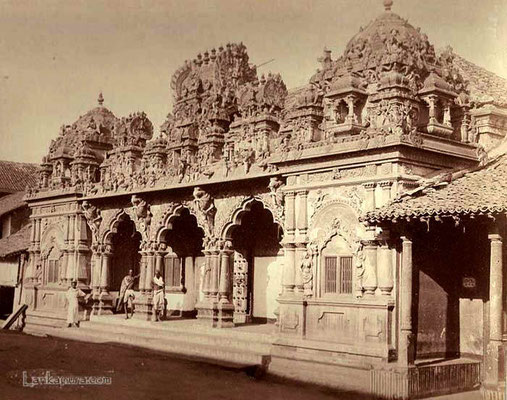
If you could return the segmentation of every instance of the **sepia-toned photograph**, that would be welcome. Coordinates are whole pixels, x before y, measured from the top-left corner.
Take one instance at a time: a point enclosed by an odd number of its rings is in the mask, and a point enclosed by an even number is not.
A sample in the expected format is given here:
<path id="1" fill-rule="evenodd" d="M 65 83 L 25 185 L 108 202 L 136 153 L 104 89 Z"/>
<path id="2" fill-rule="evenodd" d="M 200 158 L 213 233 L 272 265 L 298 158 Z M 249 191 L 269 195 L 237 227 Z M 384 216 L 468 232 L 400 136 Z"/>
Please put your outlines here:
<path id="1" fill-rule="evenodd" d="M 163 400 L 506 400 L 507 350 L 507 170 L 507 0 L 0 0 L 0 400 L 132 399 Z"/>

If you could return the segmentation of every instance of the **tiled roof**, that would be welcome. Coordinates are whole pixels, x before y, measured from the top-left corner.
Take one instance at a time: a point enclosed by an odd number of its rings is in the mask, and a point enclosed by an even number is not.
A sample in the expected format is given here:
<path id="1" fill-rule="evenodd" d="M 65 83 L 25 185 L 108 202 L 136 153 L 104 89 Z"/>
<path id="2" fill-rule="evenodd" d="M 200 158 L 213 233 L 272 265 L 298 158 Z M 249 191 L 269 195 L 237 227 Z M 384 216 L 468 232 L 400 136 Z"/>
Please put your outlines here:
<path id="1" fill-rule="evenodd" d="M 7 237 L 0 240 L 0 258 L 5 258 L 5 257 L 14 255 L 28 249 L 30 242 L 31 224 L 27 224 L 15 233 Z"/>
<path id="2" fill-rule="evenodd" d="M 470 91 L 471 100 L 477 103 L 493 103 L 500 106 L 507 106 L 507 80 L 487 70 L 468 61 L 462 57 L 454 53 L 453 64 L 459 71 L 468 83 L 468 88 Z"/>
<path id="3" fill-rule="evenodd" d="M 0 198 L 0 217 L 7 213 L 27 205 L 23 200 L 25 194 L 24 190 L 19 192 L 13 193 Z"/>
<path id="4" fill-rule="evenodd" d="M 383 208 L 369 212 L 364 216 L 363 220 L 373 223 L 389 220 L 408 218 L 421 218 L 440 216 L 460 216 L 468 214 L 493 214 L 507 211 L 507 154 L 502 154 L 494 160 L 483 166 L 470 170 L 465 170 L 454 173 L 442 174 L 417 188 L 404 194 Z"/>
<path id="5" fill-rule="evenodd" d="M 5 161 L 0 161 L 0 192 L 6 192 L 11 193 L 25 190 L 26 186 L 29 185 L 33 186 L 36 184 L 37 180 L 38 165 L 34 164 Z"/>

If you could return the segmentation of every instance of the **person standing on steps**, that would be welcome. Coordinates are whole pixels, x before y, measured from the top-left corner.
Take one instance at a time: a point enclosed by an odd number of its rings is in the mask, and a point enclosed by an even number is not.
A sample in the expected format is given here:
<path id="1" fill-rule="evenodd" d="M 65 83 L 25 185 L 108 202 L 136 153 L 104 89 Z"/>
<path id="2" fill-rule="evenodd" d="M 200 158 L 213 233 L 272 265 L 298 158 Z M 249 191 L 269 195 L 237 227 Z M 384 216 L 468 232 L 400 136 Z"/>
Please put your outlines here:
<path id="1" fill-rule="evenodd" d="M 160 270 L 156 270 L 155 275 L 152 280 L 153 290 L 153 321 L 160 321 L 160 317 L 163 312 L 163 308 L 165 305 L 164 287 L 164 283 Z"/>
<path id="2" fill-rule="evenodd" d="M 135 296 L 133 290 L 134 282 L 140 275 L 133 276 L 133 271 L 134 270 L 130 269 L 127 275 L 123 278 L 120 289 L 116 310 L 119 313 L 123 307 L 127 319 L 128 317 L 128 307 L 132 308 L 131 309 L 131 313 L 133 314 L 133 305 L 131 300 Z"/>
<path id="3" fill-rule="evenodd" d="M 68 305 L 67 316 L 67 327 L 71 328 L 72 324 L 79 328 L 79 297 L 84 297 L 87 303 L 89 295 L 86 295 L 84 292 L 77 288 L 77 280 L 71 280 L 71 285 L 66 293 L 66 300 Z"/>

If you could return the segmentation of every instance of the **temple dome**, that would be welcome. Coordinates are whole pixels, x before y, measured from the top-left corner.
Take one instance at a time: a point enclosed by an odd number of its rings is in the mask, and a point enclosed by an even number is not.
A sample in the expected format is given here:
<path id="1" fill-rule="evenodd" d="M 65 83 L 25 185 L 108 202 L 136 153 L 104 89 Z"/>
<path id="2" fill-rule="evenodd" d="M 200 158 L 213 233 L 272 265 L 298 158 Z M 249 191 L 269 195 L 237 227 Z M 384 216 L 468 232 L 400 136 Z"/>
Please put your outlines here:
<path id="1" fill-rule="evenodd" d="M 115 125 L 119 120 L 110 110 L 103 106 L 103 97 L 101 92 L 98 98 L 98 106 L 92 109 L 80 117 L 71 125 L 62 125 L 59 137 L 51 142 L 49 152 L 49 158 L 61 157 L 62 156 L 71 157 L 77 149 L 79 143 L 83 140 L 87 140 L 95 142 L 111 142 L 113 130 Z"/>
<path id="2" fill-rule="evenodd" d="M 426 35 L 398 15 L 389 10 L 392 2 L 385 1 L 386 11 L 370 23 L 350 40 L 346 47 L 344 54 L 345 59 L 357 69 L 365 69 L 395 63 L 415 68 L 428 70 L 430 65 L 435 64 L 436 59 L 434 47 L 430 44 Z"/>

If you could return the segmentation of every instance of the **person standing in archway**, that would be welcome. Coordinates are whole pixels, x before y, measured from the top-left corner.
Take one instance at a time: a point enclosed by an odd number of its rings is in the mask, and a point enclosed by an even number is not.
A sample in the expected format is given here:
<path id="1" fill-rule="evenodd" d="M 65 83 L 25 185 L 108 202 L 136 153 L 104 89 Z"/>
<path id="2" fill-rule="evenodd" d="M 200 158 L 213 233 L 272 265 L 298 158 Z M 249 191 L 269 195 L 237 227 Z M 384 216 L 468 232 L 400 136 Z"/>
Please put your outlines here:
<path id="1" fill-rule="evenodd" d="M 163 309 L 165 305 L 164 284 L 163 278 L 162 278 L 160 270 L 156 270 L 155 275 L 152 280 L 153 290 L 153 321 L 160 321 L 160 317 L 163 313 Z"/>
<path id="2" fill-rule="evenodd" d="M 132 316 L 133 314 L 133 305 L 131 301 L 129 304 L 129 300 L 134 296 L 133 290 L 134 282 L 140 275 L 133 276 L 133 271 L 134 270 L 130 269 L 127 275 L 123 279 L 121 284 L 120 289 L 116 310 L 117 312 L 121 311 L 122 307 L 123 307 L 127 320 L 128 318 L 128 308 L 130 305 L 131 311 Z"/>

